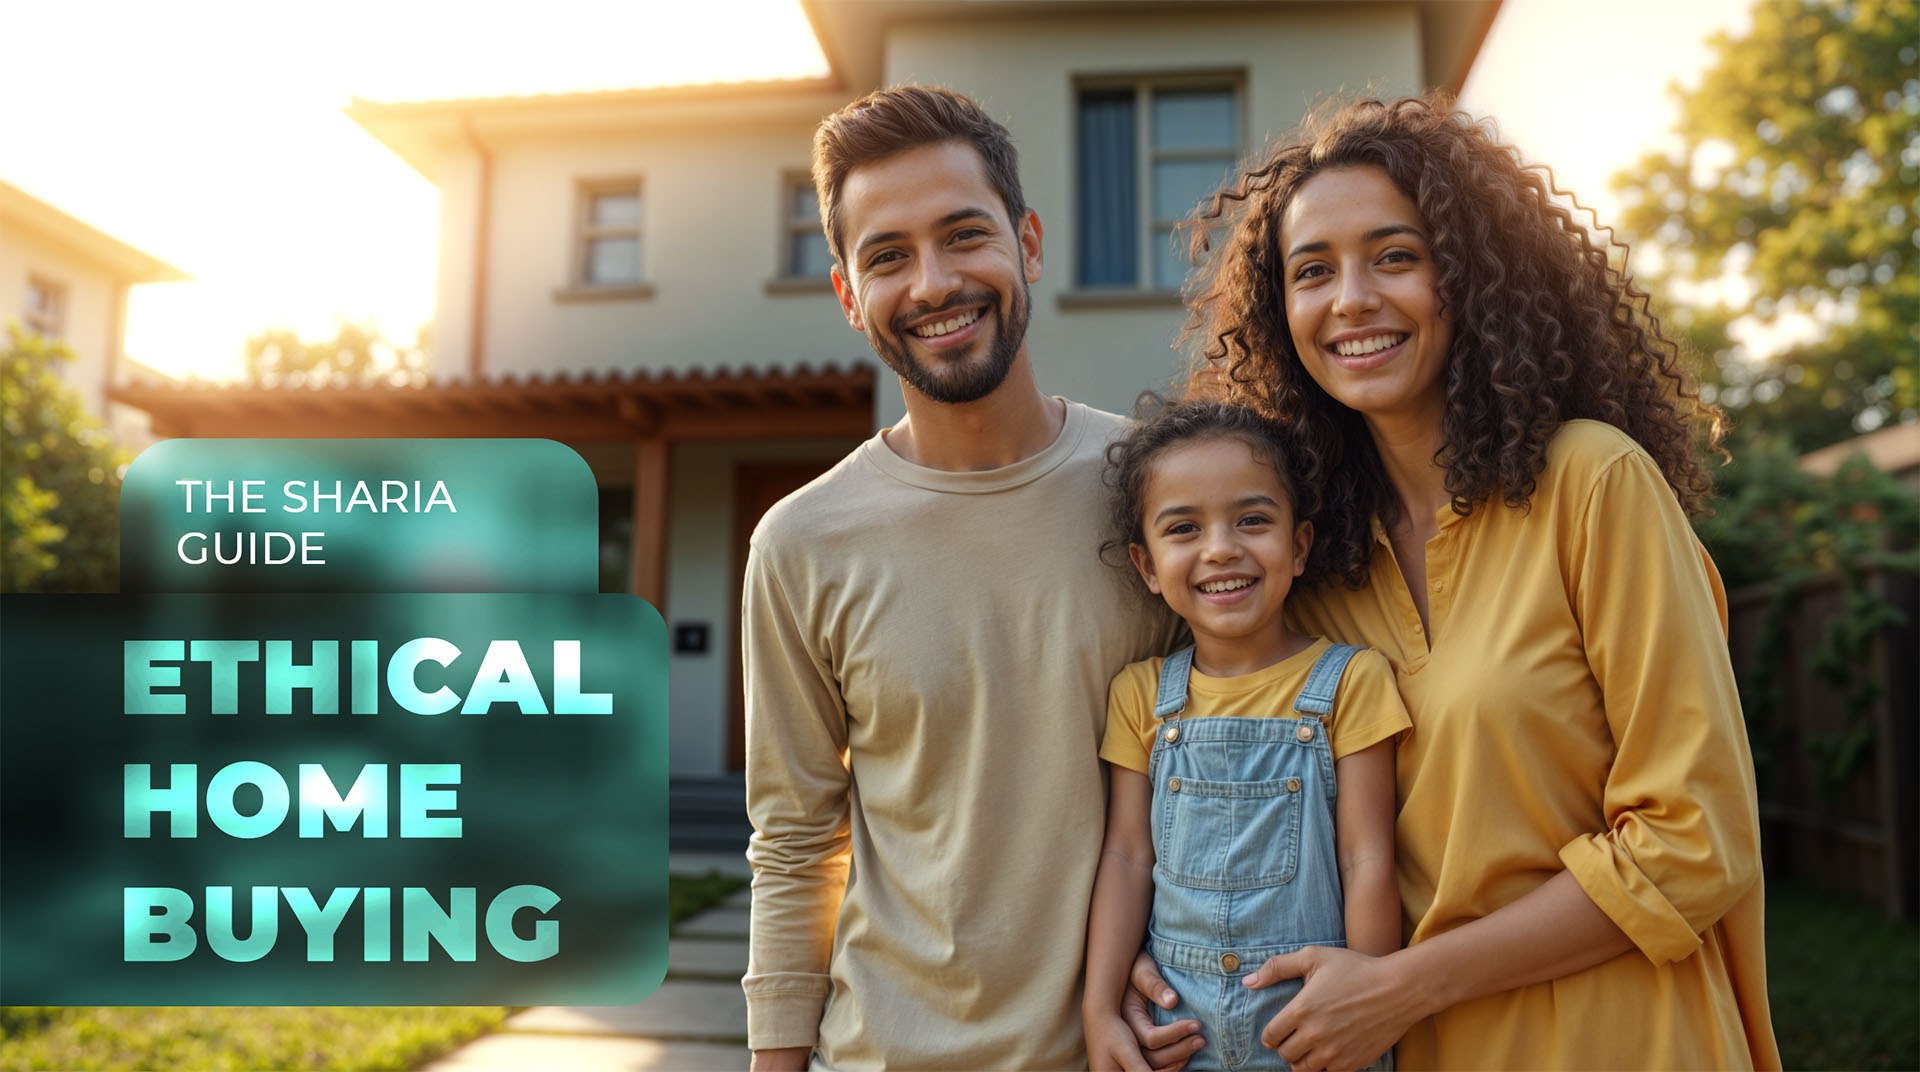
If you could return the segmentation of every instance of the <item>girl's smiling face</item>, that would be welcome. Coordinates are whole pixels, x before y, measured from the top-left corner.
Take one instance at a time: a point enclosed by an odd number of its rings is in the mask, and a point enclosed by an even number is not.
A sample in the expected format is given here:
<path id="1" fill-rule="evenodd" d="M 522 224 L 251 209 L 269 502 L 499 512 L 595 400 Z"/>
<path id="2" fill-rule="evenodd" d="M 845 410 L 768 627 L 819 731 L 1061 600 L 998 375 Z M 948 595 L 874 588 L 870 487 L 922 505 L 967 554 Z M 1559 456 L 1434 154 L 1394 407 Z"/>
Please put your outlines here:
<path id="1" fill-rule="evenodd" d="M 1294 346 L 1306 371 L 1331 397 L 1366 417 L 1369 424 L 1414 422 L 1438 429 L 1445 402 L 1444 374 L 1452 334 L 1437 289 L 1437 274 L 1426 225 L 1413 201 L 1377 166 L 1332 169 L 1310 178 L 1298 188 L 1282 217 L 1280 233 L 1285 312 Z"/>
<path id="2" fill-rule="evenodd" d="M 1293 580 L 1304 570 L 1312 535 L 1311 523 L 1296 522 L 1289 493 L 1279 474 L 1238 436 L 1215 436 L 1171 445 L 1152 461 L 1144 489 L 1142 527 L 1145 543 L 1129 545 L 1129 557 L 1148 586 L 1188 623 L 1195 638 L 1197 668 L 1213 677 L 1251 673 L 1295 653 L 1296 645 L 1281 616 Z"/>

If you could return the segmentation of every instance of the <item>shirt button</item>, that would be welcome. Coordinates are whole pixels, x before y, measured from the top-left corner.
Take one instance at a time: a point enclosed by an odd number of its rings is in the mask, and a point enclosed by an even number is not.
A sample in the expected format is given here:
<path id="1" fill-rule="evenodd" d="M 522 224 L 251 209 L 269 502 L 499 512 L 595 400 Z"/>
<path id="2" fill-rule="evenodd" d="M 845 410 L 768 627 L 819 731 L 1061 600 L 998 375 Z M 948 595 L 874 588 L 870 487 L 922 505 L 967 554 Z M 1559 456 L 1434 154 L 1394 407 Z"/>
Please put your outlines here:
<path id="1" fill-rule="evenodd" d="M 1179 735 L 1179 731 L 1177 727 L 1170 727 L 1165 731 L 1164 740 L 1168 743 L 1172 743 L 1178 740 Z"/>
<path id="2" fill-rule="evenodd" d="M 1301 742 L 1308 742 L 1312 741 L 1314 736 L 1312 726 L 1303 724 L 1297 729 L 1296 734 L 1297 739 Z"/>
<path id="3" fill-rule="evenodd" d="M 1288 778 L 1285 783 L 1286 790 L 1290 793 L 1296 793 L 1300 791 L 1301 785 L 1300 779 L 1296 778 Z"/>
<path id="4" fill-rule="evenodd" d="M 1230 973 L 1237 971 L 1240 965 L 1240 958 L 1235 954 L 1230 952 L 1223 954 L 1220 958 L 1220 964 L 1223 970 Z"/>
<path id="5" fill-rule="evenodd" d="M 1422 634 L 1424 631 L 1423 626 L 1415 623 L 1412 627 L 1412 631 L 1416 634 Z"/>
<path id="6" fill-rule="evenodd" d="M 1181 780 L 1177 777 L 1169 778 L 1168 785 L 1168 791 L 1172 793 L 1179 793 L 1181 786 Z"/>

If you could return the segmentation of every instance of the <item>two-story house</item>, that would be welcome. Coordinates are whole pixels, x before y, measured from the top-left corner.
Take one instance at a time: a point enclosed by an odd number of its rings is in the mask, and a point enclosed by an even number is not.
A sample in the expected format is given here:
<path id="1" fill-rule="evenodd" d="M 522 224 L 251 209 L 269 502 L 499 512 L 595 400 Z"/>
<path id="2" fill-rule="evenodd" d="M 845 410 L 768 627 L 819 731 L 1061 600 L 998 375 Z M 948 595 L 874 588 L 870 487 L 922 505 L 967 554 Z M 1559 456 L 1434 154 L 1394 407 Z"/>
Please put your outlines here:
<path id="1" fill-rule="evenodd" d="M 123 389 L 118 396 L 152 411 L 157 430 L 174 435 L 550 436 L 578 448 L 601 481 L 605 588 L 651 599 L 673 627 L 671 769 L 679 777 L 737 770 L 742 751 L 736 614 L 746 538 L 762 510 L 904 411 L 896 384 L 844 322 L 828 284 L 829 259 L 807 173 L 812 129 L 822 116 L 879 85 L 918 80 L 974 95 L 1007 124 L 1021 151 L 1025 194 L 1045 225 L 1046 273 L 1032 291 L 1031 350 L 1043 389 L 1121 412 L 1174 375 L 1183 263 L 1169 244 L 1169 229 L 1244 156 L 1296 122 L 1310 103 L 1339 90 L 1396 94 L 1461 84 L 1498 7 L 1497 0 L 1116 3 L 1051 0 L 803 0 L 832 72 L 822 79 L 504 98 L 353 103 L 348 114 L 441 188 L 442 235 L 431 383 L 419 387 Z"/>
<path id="2" fill-rule="evenodd" d="M 74 358 L 59 370 L 62 378 L 115 434 L 117 441 L 131 446 L 147 441 L 144 414 L 110 400 L 107 389 L 129 371 L 123 345 L 130 287 L 141 283 L 184 281 L 190 278 L 177 268 L 90 225 L 8 183 L 0 182 L 0 326 L 11 323 L 66 346 Z"/>

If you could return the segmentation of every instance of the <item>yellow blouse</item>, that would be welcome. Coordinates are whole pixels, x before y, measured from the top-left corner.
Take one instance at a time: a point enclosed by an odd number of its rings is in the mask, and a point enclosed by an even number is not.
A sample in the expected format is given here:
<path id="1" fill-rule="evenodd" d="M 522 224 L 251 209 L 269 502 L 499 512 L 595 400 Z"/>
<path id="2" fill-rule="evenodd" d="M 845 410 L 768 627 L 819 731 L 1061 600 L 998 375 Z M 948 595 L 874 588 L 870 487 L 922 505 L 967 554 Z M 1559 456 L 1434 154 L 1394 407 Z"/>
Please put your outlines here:
<path id="1" fill-rule="evenodd" d="M 1392 662 L 1414 729 L 1398 746 L 1397 867 L 1408 941 L 1413 944 L 1495 911 L 1565 869 L 1639 949 L 1579 973 L 1457 1005 L 1412 1027 L 1397 1049 L 1400 1068 L 1779 1068 L 1765 988 L 1759 833 L 1753 768 L 1725 640 L 1726 604 L 1722 583 L 1652 459 L 1624 434 L 1603 423 L 1573 420 L 1556 433 L 1528 510 L 1483 503 L 1464 519 L 1447 509 L 1426 548 L 1430 634 L 1424 632 L 1389 543 L 1376 522 L 1371 581 L 1356 592 L 1334 582 L 1288 601 L 1300 629 L 1376 648 Z"/>

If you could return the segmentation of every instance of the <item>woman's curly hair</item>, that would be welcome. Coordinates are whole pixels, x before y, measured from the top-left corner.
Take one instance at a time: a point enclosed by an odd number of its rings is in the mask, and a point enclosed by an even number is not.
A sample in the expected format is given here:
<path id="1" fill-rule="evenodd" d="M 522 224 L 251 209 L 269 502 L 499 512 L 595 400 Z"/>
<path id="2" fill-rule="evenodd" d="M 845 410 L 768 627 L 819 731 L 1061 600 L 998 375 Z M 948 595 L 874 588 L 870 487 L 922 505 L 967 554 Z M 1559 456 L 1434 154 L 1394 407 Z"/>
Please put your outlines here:
<path id="1" fill-rule="evenodd" d="M 1686 511 L 1700 513 L 1711 484 L 1695 448 L 1696 427 L 1716 450 L 1722 433 L 1719 411 L 1701 401 L 1643 292 L 1625 275 L 1625 245 L 1597 241 L 1578 224 L 1546 167 L 1526 166 L 1487 127 L 1437 97 L 1331 102 L 1312 113 L 1294 134 L 1277 141 L 1189 220 L 1191 252 L 1199 270 L 1188 288 L 1189 318 L 1180 336 L 1192 362 L 1186 391 L 1250 404 L 1286 424 L 1298 474 L 1321 500 L 1312 574 L 1363 585 L 1371 555 L 1370 517 L 1393 523 L 1400 510 L 1361 416 L 1328 396 L 1302 367 L 1286 319 L 1280 226 L 1292 197 L 1309 178 L 1333 169 L 1378 166 L 1415 203 L 1428 229 L 1442 311 L 1452 325 L 1439 463 L 1455 512 L 1464 515 L 1497 496 L 1515 509 L 1529 504 L 1552 435 L 1567 419 L 1592 418 L 1619 428 L 1651 454 Z"/>

